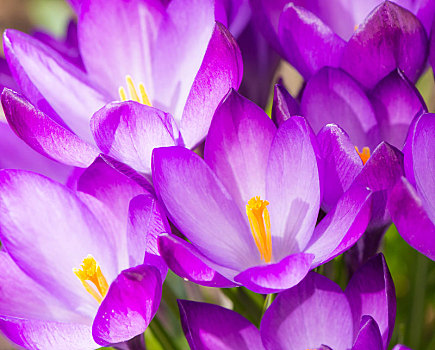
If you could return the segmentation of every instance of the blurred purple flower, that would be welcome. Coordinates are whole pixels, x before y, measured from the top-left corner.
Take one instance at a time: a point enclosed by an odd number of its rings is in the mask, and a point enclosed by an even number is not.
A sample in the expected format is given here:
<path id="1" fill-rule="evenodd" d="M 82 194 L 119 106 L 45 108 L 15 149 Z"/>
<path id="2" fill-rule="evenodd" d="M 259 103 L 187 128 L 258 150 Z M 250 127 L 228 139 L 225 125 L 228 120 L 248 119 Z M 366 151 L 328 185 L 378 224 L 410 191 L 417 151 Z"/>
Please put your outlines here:
<path id="1" fill-rule="evenodd" d="M 160 302 L 162 283 L 168 270 L 157 250 L 157 235 L 170 229 L 155 199 L 142 185 L 123 175 L 98 158 L 79 178 L 76 192 L 42 176 L 31 172 L 16 170 L 0 170 L 0 240 L 4 246 L 0 253 L 1 278 L 0 289 L 0 330 L 13 342 L 28 349 L 93 349 L 100 346 L 126 341 L 144 331 L 156 312 Z"/>
<path id="2" fill-rule="evenodd" d="M 406 146 L 404 151 L 405 157 L 405 170 L 406 178 L 402 177 L 397 183 L 394 188 L 388 202 L 389 211 L 398 231 L 405 240 L 414 248 L 431 259 L 435 261 L 435 185 L 434 181 L 435 165 L 435 156 L 433 151 L 435 139 L 435 115 L 428 113 L 418 117 L 413 125 L 410 129 Z"/>
<path id="3" fill-rule="evenodd" d="M 365 187 L 355 186 L 346 192 L 326 217 L 315 227 L 322 197 L 321 175 L 322 165 L 317 163 L 315 137 L 306 121 L 299 117 L 291 118 L 277 130 L 270 118 L 255 104 L 231 91 L 216 111 L 206 142 L 203 160 L 194 153 L 181 147 L 157 148 L 153 154 L 153 181 L 158 195 L 165 205 L 173 222 L 188 239 L 190 243 L 173 236 L 162 236 L 159 240 L 160 252 L 171 269 L 176 273 L 199 284 L 217 286 L 243 285 L 253 291 L 262 293 L 286 289 L 296 284 L 313 268 L 330 260 L 352 246 L 365 230 L 370 214 L 370 191 Z"/>
<path id="4" fill-rule="evenodd" d="M 382 255 L 378 255 L 363 265 L 352 278 L 344 293 L 339 286 L 322 275 L 312 272 L 296 286 L 279 294 L 265 313 L 261 322 L 260 331 L 250 322 L 235 312 L 215 305 L 182 300 L 178 301 L 183 329 L 190 346 L 193 350 L 217 348 L 248 350 L 254 349 L 287 350 L 309 349 L 330 350 L 383 350 L 387 349 L 393 331 L 396 311 L 396 300 L 393 282 L 385 261 Z"/>
<path id="5" fill-rule="evenodd" d="M 261 26 L 265 35 L 277 51 L 307 79 L 324 66 L 341 67 L 353 76 L 366 88 L 370 88 L 396 68 L 400 68 L 414 83 L 421 73 L 427 58 L 428 34 L 431 27 L 435 10 L 435 3 L 430 0 L 416 1 L 400 0 L 393 2 L 376 0 L 355 2 L 338 0 L 328 2 L 313 0 L 296 0 L 292 2 L 285 0 L 252 0 L 254 15 Z"/>
<path id="6" fill-rule="evenodd" d="M 100 150 L 144 173 L 150 172 L 151 149 L 158 146 L 181 145 L 191 148 L 201 142 L 207 133 L 215 108 L 230 88 L 238 88 L 242 75 L 242 67 L 239 49 L 228 30 L 215 21 L 213 0 L 174 0 L 170 2 L 155 0 L 137 0 L 119 1 L 115 0 L 93 1 L 81 1 L 78 19 L 78 41 L 85 70 L 78 68 L 49 46 L 25 34 L 12 30 L 4 32 L 5 54 L 14 76 L 27 99 L 39 109 L 32 108 L 20 97 L 8 91 L 3 94 L 3 103 L 9 123 L 18 135 L 36 150 L 66 164 L 85 167 L 91 163 Z M 111 102 L 131 100 L 127 102 Z"/>

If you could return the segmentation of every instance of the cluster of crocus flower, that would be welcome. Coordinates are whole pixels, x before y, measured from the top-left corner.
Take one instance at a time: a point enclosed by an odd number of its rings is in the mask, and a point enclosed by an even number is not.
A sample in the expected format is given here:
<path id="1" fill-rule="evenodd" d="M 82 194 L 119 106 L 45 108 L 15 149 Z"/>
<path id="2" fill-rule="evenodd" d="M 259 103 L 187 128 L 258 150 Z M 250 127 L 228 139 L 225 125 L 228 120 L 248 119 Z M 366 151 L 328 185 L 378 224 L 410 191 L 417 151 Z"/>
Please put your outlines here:
<path id="1" fill-rule="evenodd" d="M 69 0 L 78 20 L 70 23 L 64 41 L 36 31 L 32 36 L 9 28 L 4 34 L 5 60 L 0 61 L 1 98 L 5 119 L 0 120 L 0 262 L 0 331 L 15 344 L 30 349 L 94 349 L 104 345 L 127 349 L 131 339 L 145 332 L 159 308 L 168 268 L 185 280 L 206 287 L 248 289 L 250 293 L 267 294 L 260 329 L 238 313 L 215 305 L 179 299 L 181 325 L 191 349 L 258 349 L 387 350 L 394 330 L 396 302 L 394 285 L 381 249 L 382 237 L 393 222 L 408 245 L 435 261 L 435 157 L 432 151 L 435 140 L 435 120 L 415 85 L 429 60 L 434 61 L 435 40 L 429 36 L 435 11 L 434 1 L 367 1 L 359 4 L 347 1 L 219 0 Z M 279 55 L 297 69 L 305 80 L 299 95 L 292 97 L 281 82 L 270 88 Z M 343 254 L 349 279 L 345 291 L 318 271 L 324 265 Z M 270 99 L 270 116 L 262 109 Z M 399 343 L 394 350 L 409 349 Z M 144 348 L 143 341 L 134 346 Z"/>

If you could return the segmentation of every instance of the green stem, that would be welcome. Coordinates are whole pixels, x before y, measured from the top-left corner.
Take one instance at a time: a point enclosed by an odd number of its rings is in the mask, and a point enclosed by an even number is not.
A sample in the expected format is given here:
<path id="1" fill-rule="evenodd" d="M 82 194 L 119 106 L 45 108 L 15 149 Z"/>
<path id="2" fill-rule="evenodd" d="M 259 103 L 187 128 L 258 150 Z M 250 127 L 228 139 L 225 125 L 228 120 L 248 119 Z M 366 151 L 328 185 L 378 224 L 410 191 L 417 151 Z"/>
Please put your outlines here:
<path id="1" fill-rule="evenodd" d="M 265 299 L 262 311 L 262 315 L 264 315 L 264 314 L 273 301 L 275 296 L 274 294 L 268 294 Z"/>
<path id="2" fill-rule="evenodd" d="M 177 345 L 173 342 L 172 338 L 168 333 L 165 328 L 157 317 L 156 316 L 150 324 L 149 327 L 154 334 L 156 339 L 159 341 L 162 346 L 163 349 L 168 350 L 178 350 L 178 349 Z"/>

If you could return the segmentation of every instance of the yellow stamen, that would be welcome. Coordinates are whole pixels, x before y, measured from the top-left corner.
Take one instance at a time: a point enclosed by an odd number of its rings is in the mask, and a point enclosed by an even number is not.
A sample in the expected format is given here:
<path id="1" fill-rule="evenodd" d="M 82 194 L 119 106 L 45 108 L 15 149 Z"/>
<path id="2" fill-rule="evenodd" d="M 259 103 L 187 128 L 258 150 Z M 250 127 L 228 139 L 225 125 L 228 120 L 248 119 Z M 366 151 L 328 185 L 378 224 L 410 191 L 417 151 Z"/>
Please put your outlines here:
<path id="1" fill-rule="evenodd" d="M 363 163 L 365 165 L 368 160 L 370 157 L 370 151 L 369 147 L 365 147 L 361 150 L 363 151 L 361 153 L 356 145 L 355 148 Z"/>
<path id="2" fill-rule="evenodd" d="M 249 221 L 252 234 L 257 247 L 260 253 L 261 259 L 268 263 L 271 261 L 272 255 L 272 246 L 271 233 L 270 218 L 267 206 L 270 203 L 265 200 L 261 200 L 259 196 L 251 198 L 246 206 L 246 210 Z"/>
<path id="3" fill-rule="evenodd" d="M 354 31 L 356 31 L 359 27 L 359 26 L 357 23 L 354 27 Z"/>
<path id="4" fill-rule="evenodd" d="M 101 271 L 100 267 L 92 255 L 88 255 L 82 262 L 81 269 L 73 268 L 74 273 L 80 280 L 88 293 L 89 293 L 101 304 L 102 300 L 106 295 L 109 287 L 107 282 L 104 276 Z M 88 282 L 92 282 L 96 289 L 92 285 Z"/>
<path id="5" fill-rule="evenodd" d="M 132 78 L 131 76 L 127 75 L 126 78 L 126 82 L 130 97 L 131 98 L 127 98 L 126 90 L 121 86 L 119 89 L 119 93 L 121 101 L 125 101 L 128 99 L 146 105 L 151 106 L 151 103 L 147 94 L 143 83 L 139 83 L 138 86 L 139 86 L 140 98 L 139 96 Z"/>

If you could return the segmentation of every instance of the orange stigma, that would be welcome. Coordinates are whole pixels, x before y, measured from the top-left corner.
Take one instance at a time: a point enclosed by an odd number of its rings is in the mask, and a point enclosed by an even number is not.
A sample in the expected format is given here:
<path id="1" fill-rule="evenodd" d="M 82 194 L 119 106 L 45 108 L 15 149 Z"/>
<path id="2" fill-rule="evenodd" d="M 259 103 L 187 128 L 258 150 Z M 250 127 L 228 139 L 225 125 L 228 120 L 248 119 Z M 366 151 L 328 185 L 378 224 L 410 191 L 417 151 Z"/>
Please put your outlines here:
<path id="1" fill-rule="evenodd" d="M 88 293 L 92 295 L 100 304 L 106 295 L 109 287 L 106 279 L 102 273 L 100 267 L 92 255 L 88 255 L 82 262 L 81 269 L 73 268 L 74 273 L 80 280 Z M 92 282 L 93 286 L 88 282 Z"/>
<path id="2" fill-rule="evenodd" d="M 359 152 L 359 150 L 357 146 L 355 146 L 355 148 L 363 163 L 365 165 L 368 160 L 370 157 L 370 151 L 369 147 L 364 147 L 362 150 L 362 152 Z"/>
<path id="3" fill-rule="evenodd" d="M 250 224 L 251 231 L 255 242 L 261 256 L 261 259 L 268 263 L 271 261 L 272 255 L 272 244 L 271 235 L 270 218 L 267 206 L 270 203 L 265 200 L 261 200 L 259 196 L 251 198 L 246 206 L 246 211 Z"/>
<path id="4" fill-rule="evenodd" d="M 137 91 L 132 78 L 129 74 L 126 77 L 126 81 L 129 92 L 130 98 L 127 98 L 127 95 L 125 90 L 123 86 L 119 87 L 119 95 L 121 99 L 121 101 L 131 100 L 145 105 L 152 106 L 147 94 L 143 83 L 139 83 L 138 85 L 139 89 L 140 97 Z"/>

